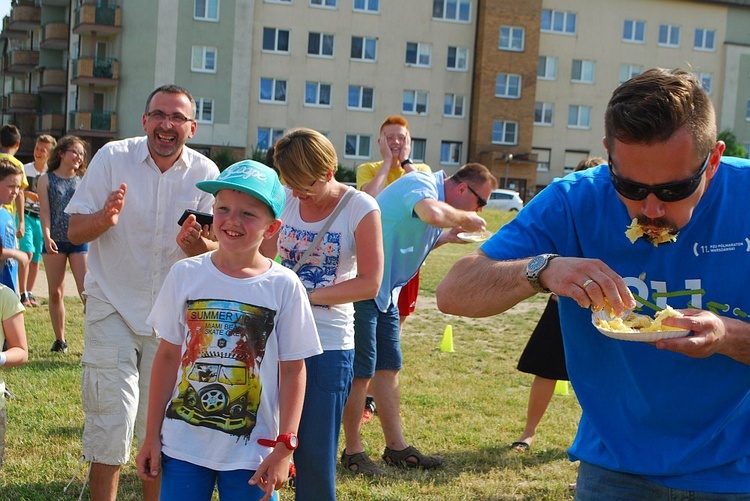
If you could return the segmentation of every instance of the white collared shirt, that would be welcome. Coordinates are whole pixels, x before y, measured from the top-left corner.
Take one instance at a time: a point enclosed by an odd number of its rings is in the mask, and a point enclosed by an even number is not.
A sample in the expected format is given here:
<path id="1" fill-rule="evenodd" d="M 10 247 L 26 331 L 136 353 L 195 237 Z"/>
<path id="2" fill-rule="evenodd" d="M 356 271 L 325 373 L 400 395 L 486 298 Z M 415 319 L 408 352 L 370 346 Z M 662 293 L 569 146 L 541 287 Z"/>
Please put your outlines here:
<path id="1" fill-rule="evenodd" d="M 163 174 L 150 157 L 146 136 L 111 142 L 102 147 L 93 158 L 76 192 L 64 212 L 70 214 L 92 214 L 102 209 L 109 194 L 118 189 L 123 182 L 127 185 L 124 207 L 119 217 L 118 224 L 90 243 L 85 288 L 86 294 L 112 304 L 136 334 L 151 335 L 152 330 L 145 322 L 170 267 L 176 262 L 186 257 L 175 241 L 180 228 L 177 221 L 186 208 L 212 213 L 213 196 L 196 188 L 197 182 L 218 177 L 219 171 L 213 161 L 185 146 L 179 159 Z"/>

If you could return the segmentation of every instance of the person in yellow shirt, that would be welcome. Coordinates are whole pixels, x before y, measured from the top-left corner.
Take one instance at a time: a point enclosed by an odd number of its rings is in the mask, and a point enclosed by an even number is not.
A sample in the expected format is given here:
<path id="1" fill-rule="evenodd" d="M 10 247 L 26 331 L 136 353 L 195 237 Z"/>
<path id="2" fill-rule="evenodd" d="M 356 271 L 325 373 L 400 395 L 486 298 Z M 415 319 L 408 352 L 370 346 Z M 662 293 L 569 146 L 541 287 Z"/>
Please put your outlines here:
<path id="1" fill-rule="evenodd" d="M 25 232 L 25 221 L 24 206 L 25 200 L 23 192 L 28 186 L 28 181 L 24 172 L 24 164 L 14 156 L 20 147 L 21 135 L 16 125 L 8 124 L 0 128 L 0 159 L 7 158 L 15 165 L 20 168 L 22 173 L 21 190 L 14 203 L 9 204 L 4 207 L 16 217 L 17 238 L 21 238 Z"/>

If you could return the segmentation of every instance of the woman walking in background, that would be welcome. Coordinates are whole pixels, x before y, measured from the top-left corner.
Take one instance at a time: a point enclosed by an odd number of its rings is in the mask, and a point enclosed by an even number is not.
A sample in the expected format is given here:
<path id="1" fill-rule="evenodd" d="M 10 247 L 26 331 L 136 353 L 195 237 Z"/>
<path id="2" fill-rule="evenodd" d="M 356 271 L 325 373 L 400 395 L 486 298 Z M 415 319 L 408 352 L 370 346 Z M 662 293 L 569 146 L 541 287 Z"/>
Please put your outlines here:
<path id="1" fill-rule="evenodd" d="M 45 247 L 43 255 L 49 290 L 50 317 L 56 339 L 51 349 L 54 352 L 67 352 L 67 344 L 65 340 L 65 307 L 63 302 L 65 270 L 68 262 L 74 277 L 79 295 L 82 295 L 88 244 L 72 245 L 68 239 L 68 229 L 69 217 L 64 210 L 78 186 L 86 168 L 86 158 L 87 144 L 81 139 L 75 136 L 64 136 L 53 150 L 48 165 L 48 172 L 40 177 L 37 188 L 40 202 L 40 216 Z"/>

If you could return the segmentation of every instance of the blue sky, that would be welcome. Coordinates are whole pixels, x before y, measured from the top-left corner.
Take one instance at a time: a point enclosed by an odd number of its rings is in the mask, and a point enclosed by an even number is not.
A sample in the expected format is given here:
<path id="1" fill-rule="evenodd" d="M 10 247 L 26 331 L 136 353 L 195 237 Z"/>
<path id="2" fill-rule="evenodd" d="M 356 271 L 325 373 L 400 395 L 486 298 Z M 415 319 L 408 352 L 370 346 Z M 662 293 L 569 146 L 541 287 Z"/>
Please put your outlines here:
<path id="1" fill-rule="evenodd" d="M 0 0 L 0 20 L 10 12 L 10 8 L 11 0 Z"/>

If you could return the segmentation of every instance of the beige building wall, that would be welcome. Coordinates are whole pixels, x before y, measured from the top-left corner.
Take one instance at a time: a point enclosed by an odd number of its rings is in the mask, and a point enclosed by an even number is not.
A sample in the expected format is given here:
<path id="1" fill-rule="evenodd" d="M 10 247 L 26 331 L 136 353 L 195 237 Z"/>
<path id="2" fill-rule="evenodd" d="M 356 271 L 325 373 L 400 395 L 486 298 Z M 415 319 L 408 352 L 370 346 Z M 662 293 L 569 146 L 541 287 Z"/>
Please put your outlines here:
<path id="1" fill-rule="evenodd" d="M 388 115 L 401 114 L 409 120 L 412 137 L 426 140 L 425 161 L 435 170 L 455 171 L 468 157 L 469 109 L 474 51 L 475 16 L 473 4 L 469 22 L 453 22 L 432 19 L 433 0 L 381 1 L 379 13 L 354 12 L 351 1 L 340 0 L 336 9 L 313 7 L 308 1 L 280 2 L 256 0 L 253 30 L 253 55 L 250 69 L 247 141 L 249 154 L 257 143 L 259 127 L 283 131 L 302 126 L 318 130 L 331 138 L 343 167 L 356 168 L 360 163 L 382 160 L 377 143 L 380 124 Z M 260 78 L 273 78 L 287 81 L 287 98 L 285 103 L 266 103 L 259 100 Z M 307 56 L 308 32 L 335 34 L 333 58 Z M 273 53 L 262 50 L 263 27 L 289 30 L 289 53 Z M 374 88 L 374 109 L 366 111 L 347 109 L 349 84 Z M 331 84 L 331 106 L 313 107 L 305 104 L 305 85 L 307 81 Z M 352 36 L 377 39 L 377 53 L 375 62 L 355 61 L 350 58 Z M 410 114 L 402 112 L 403 90 L 427 91 L 429 97 L 426 113 Z M 406 42 L 426 44 L 431 48 L 431 64 L 425 68 L 405 64 Z M 345 155 L 346 134 L 357 134 L 370 138 L 369 154 L 357 156 Z M 459 163 L 440 164 L 440 149 L 442 140 L 459 141 L 464 145 Z M 467 71 L 451 71 L 446 68 L 448 46 L 468 49 Z M 465 95 L 463 117 L 445 117 L 442 112 L 445 93 Z"/>
<path id="2" fill-rule="evenodd" d="M 604 128 L 603 116 L 611 93 L 620 82 L 620 64 L 640 65 L 645 69 L 657 66 L 670 68 L 680 67 L 711 75 L 712 82 L 710 94 L 717 109 L 721 111 L 723 82 L 724 45 L 727 8 L 713 3 L 678 0 L 543 0 L 543 8 L 577 13 L 577 35 L 541 33 L 540 55 L 557 57 L 557 78 L 553 80 L 537 80 L 537 101 L 554 103 L 554 118 L 552 126 L 534 125 L 533 143 L 535 149 L 549 149 L 549 171 L 537 170 L 537 184 L 544 185 L 565 174 L 565 167 L 572 167 L 586 154 L 606 156 L 602 143 Z M 595 61 L 595 75 L 593 84 L 571 82 L 572 59 Z M 577 129 L 567 127 L 569 105 L 591 106 L 591 123 L 589 128 Z M 622 40 L 624 20 L 645 21 L 645 43 L 629 43 Z M 680 42 L 677 48 L 659 46 L 657 42 L 660 24 L 680 26 Z M 715 30 L 715 49 L 711 51 L 698 51 L 693 48 L 695 28 Z"/>

